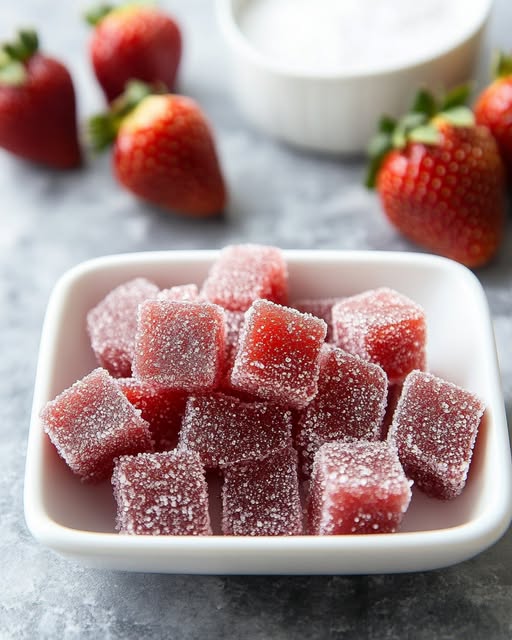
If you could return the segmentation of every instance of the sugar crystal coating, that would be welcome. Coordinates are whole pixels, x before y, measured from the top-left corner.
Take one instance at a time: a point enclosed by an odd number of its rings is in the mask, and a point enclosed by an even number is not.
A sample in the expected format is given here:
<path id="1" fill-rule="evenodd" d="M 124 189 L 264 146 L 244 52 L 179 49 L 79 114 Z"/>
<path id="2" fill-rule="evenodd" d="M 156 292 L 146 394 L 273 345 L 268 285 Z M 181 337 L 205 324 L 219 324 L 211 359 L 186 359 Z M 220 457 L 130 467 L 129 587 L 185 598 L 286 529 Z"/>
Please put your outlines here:
<path id="1" fill-rule="evenodd" d="M 216 387 L 222 373 L 225 348 L 225 330 L 223 308 L 206 302 L 156 300 L 150 300 L 140 305 L 139 309 L 133 366 L 134 377 L 142 381 L 182 391 L 208 391 Z"/>
<path id="2" fill-rule="evenodd" d="M 155 443 L 155 451 L 161 451 L 169 450 L 176 447 L 179 433 L 187 399 L 187 394 L 173 389 L 168 389 L 154 384 L 141 382 L 133 378 L 122 378 L 117 381 L 122 391 L 132 405 L 141 411 L 142 418 L 148 422 L 152 437 Z"/>
<path id="3" fill-rule="evenodd" d="M 157 296 L 157 300 L 191 301 L 197 301 L 200 297 L 198 288 L 196 284 L 188 284 L 184 285 L 177 285 L 160 291 Z"/>
<path id="4" fill-rule="evenodd" d="M 295 300 L 291 306 L 304 313 L 308 313 L 324 320 L 327 325 L 326 342 L 332 342 L 333 338 L 332 307 L 344 298 L 332 298 L 303 299 Z"/>
<path id="5" fill-rule="evenodd" d="M 190 396 L 187 403 L 178 445 L 179 450 L 190 450 L 198 452 L 207 469 L 212 469 L 247 460 L 260 460 L 277 450 L 291 445 L 291 432 L 292 422 L 291 413 L 281 407 L 265 402 L 244 402 L 238 398 L 219 393 L 197 396 Z"/>
<path id="6" fill-rule="evenodd" d="M 301 506 L 297 474 L 297 453 L 290 447 L 286 447 L 261 461 L 237 464 L 229 467 L 225 472 L 222 494 L 223 506 L 223 518 L 222 523 L 223 533 L 227 535 L 265 536 L 288 535 L 300 535 L 303 531 Z"/>
<path id="7" fill-rule="evenodd" d="M 280 304 L 286 304 L 288 297 L 288 279 L 287 266 L 281 250 L 276 247 L 250 244 L 228 246 L 222 250 L 218 259 L 212 266 L 202 288 L 202 294 L 209 300 L 227 309 L 235 311 L 246 311 L 256 299 L 262 298 L 270 300 Z"/>
<path id="8" fill-rule="evenodd" d="M 316 454 L 311 478 L 308 505 L 308 525 L 310 534 L 321 535 L 391 533 L 396 532 L 409 505 L 411 497 L 410 481 L 407 480 L 398 458 L 396 450 L 385 442 L 358 442 L 333 442 L 322 445 Z"/>
<path id="9" fill-rule="evenodd" d="M 321 445 L 327 442 L 349 438 L 376 440 L 380 439 L 380 426 L 385 412 L 387 393 L 387 378 L 383 370 L 377 365 L 366 362 L 335 347 L 324 345 L 320 360 L 320 372 L 317 395 L 299 415 L 296 443 L 301 453 L 301 470 L 306 477 L 310 474 L 315 453 Z"/>
<path id="10" fill-rule="evenodd" d="M 211 530 L 208 507 L 208 493 L 203 467 L 196 453 L 171 451 L 167 452 L 120 457 L 116 462 L 112 480 L 117 508 L 116 528 L 120 533 L 142 535 L 211 535 Z"/>
<path id="11" fill-rule="evenodd" d="M 101 366 L 106 369 L 115 377 L 130 377 L 134 350 L 138 305 L 145 300 L 156 297 L 159 290 L 157 286 L 145 278 L 136 278 L 115 288 L 97 305 L 87 313 L 87 326 L 92 348 Z"/>
<path id="12" fill-rule="evenodd" d="M 116 381 L 104 370 L 99 367 L 46 404 L 41 413 L 42 424 L 50 439 L 73 472 L 86 481 L 98 481 L 108 476 L 112 472 L 114 458 L 121 455 L 153 450 L 153 444 L 148 423 L 142 418 L 138 409 L 134 408 L 122 393 Z"/>
<path id="13" fill-rule="evenodd" d="M 423 492 L 432 497 L 443 499 L 450 499 L 459 495 L 464 487 L 480 422 L 485 409 L 484 404 L 474 394 L 431 374 L 414 370 L 405 380 L 389 432 L 388 439 L 396 444 L 401 462 L 407 474 Z"/>
<path id="14" fill-rule="evenodd" d="M 224 314 L 225 320 L 225 350 L 224 369 L 220 385 L 221 389 L 228 391 L 232 391 L 230 379 L 233 366 L 238 347 L 240 335 L 245 316 L 244 312 L 233 311 L 225 310 Z"/>
<path id="15" fill-rule="evenodd" d="M 401 382 L 412 369 L 426 369 L 426 320 L 424 310 L 417 304 L 405 296 L 391 289 L 380 288 L 347 298 L 335 304 L 332 310 L 333 320 L 334 341 L 337 346 L 364 359 L 380 365 L 385 371 L 391 383 Z"/>
<path id="16" fill-rule="evenodd" d="M 231 384 L 236 388 L 269 400 L 295 408 L 302 408 L 316 395 L 319 372 L 319 356 L 326 334 L 326 325 L 323 320 L 287 307 L 280 306 L 266 300 L 257 300 L 246 313 L 245 319 L 231 376 Z"/>

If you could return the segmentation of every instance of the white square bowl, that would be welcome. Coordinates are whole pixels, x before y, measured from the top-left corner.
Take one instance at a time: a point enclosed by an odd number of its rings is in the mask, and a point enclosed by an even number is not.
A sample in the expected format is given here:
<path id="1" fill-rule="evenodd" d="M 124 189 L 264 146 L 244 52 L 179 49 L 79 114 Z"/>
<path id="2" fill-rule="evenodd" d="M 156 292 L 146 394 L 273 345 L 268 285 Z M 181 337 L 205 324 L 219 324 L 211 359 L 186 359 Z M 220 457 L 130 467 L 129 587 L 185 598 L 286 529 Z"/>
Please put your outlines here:
<path id="1" fill-rule="evenodd" d="M 193 282 L 200 284 L 218 253 L 214 251 L 173 251 L 112 256 L 85 262 L 66 273 L 57 284 L 51 296 L 42 333 L 27 454 L 25 485 L 25 516 L 29 528 L 37 540 L 61 554 L 89 566 L 134 571 L 211 574 L 366 574 L 427 570 L 454 564 L 477 554 L 495 542 L 509 526 L 512 510 L 512 483 L 510 448 L 492 326 L 485 295 L 476 277 L 467 269 L 444 258 L 408 253 L 309 251 L 285 251 L 290 277 L 291 298 L 351 295 L 377 286 L 389 286 L 411 297 L 425 308 L 428 322 L 428 358 L 431 371 L 479 395 L 487 405 L 466 487 L 460 498 L 447 502 L 428 499 L 416 490 L 399 534 L 277 537 L 198 537 L 118 535 L 114 530 L 115 506 L 109 482 L 96 486 L 81 483 L 67 468 L 43 431 L 38 414 L 45 403 L 96 366 L 86 333 L 85 314 L 115 286 L 137 276 L 146 276 L 162 287 Z"/>

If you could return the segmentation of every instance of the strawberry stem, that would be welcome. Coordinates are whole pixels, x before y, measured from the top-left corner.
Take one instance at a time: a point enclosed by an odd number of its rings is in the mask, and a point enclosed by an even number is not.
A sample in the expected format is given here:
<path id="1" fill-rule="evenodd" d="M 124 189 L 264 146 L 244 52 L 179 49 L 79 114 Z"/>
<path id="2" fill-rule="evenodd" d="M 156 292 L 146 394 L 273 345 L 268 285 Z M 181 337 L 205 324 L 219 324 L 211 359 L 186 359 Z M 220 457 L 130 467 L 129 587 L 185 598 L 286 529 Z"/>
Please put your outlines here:
<path id="1" fill-rule="evenodd" d="M 6 85 L 17 86 L 22 85 L 26 78 L 25 63 L 37 52 L 39 45 L 37 33 L 33 30 L 20 30 L 15 41 L 3 44 L 0 49 L 0 84 Z"/>
<path id="2" fill-rule="evenodd" d="M 111 145 L 116 138 L 120 126 L 125 117 L 146 97 L 150 95 L 159 92 L 149 85 L 136 80 L 133 80 L 127 83 L 125 91 L 112 104 L 110 110 L 106 113 L 93 116 L 88 123 L 88 134 L 93 148 L 97 151 L 101 151 Z"/>

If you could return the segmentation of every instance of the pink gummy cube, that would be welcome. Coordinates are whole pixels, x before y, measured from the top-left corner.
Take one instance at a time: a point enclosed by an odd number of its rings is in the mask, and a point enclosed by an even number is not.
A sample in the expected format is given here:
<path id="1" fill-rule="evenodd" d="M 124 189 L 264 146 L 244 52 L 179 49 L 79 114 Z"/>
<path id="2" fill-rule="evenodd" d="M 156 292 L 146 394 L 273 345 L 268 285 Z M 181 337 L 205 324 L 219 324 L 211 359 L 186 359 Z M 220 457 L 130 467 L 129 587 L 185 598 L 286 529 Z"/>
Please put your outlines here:
<path id="1" fill-rule="evenodd" d="M 204 471 L 198 456 L 190 452 L 165 452 L 121 457 L 117 460 L 112 479 L 117 507 L 116 529 L 121 533 L 140 535 L 208 535 L 212 534 L 208 508 L 208 494 Z"/>
<path id="2" fill-rule="evenodd" d="M 112 470 L 114 458 L 120 455 L 148 451 L 152 451 L 153 447 L 149 425 L 140 415 L 140 411 L 134 408 L 122 393 L 116 381 L 104 370 L 99 367 L 46 404 L 41 413 L 41 419 L 45 430 L 61 456 L 72 470 L 85 481 L 97 481 L 109 476 Z"/>
<path id="3" fill-rule="evenodd" d="M 300 535 L 303 531 L 302 514 L 297 474 L 297 454 L 293 448 L 286 447 L 262 461 L 237 464 L 226 469 L 222 494 L 223 510 L 222 529 L 224 534 L 252 536 Z"/>
<path id="4" fill-rule="evenodd" d="M 316 395 L 319 372 L 319 356 L 326 334 L 326 325 L 323 320 L 287 307 L 280 306 L 266 300 L 258 300 L 247 310 L 231 377 L 231 384 L 236 388 L 269 400 L 295 408 L 302 408 Z"/>
<path id="5" fill-rule="evenodd" d="M 280 304 L 286 304 L 288 297 L 288 280 L 287 267 L 281 250 L 276 247 L 247 244 L 229 246 L 222 250 L 218 259 L 211 268 L 202 288 L 202 294 L 211 301 L 233 311 L 246 311 L 254 301 L 260 298 L 264 298 Z"/>
<path id="6" fill-rule="evenodd" d="M 317 299 L 302 299 L 294 301 L 292 307 L 304 313 L 308 313 L 324 320 L 327 325 L 326 342 L 332 342 L 333 338 L 332 307 L 344 298 L 319 298 Z"/>
<path id="7" fill-rule="evenodd" d="M 187 284 L 185 285 L 177 285 L 170 288 L 161 290 L 157 295 L 157 299 L 162 300 L 187 301 L 196 301 L 200 299 L 199 291 L 197 285 L 193 284 Z"/>
<path id="8" fill-rule="evenodd" d="M 464 488 L 479 425 L 485 409 L 484 405 L 474 394 L 431 374 L 414 370 L 405 380 L 401 394 L 387 438 L 396 445 L 401 462 L 407 474 L 423 492 L 432 497 L 443 499 L 450 499 L 459 495 Z"/>
<path id="9" fill-rule="evenodd" d="M 387 396 L 387 378 L 383 370 L 377 365 L 364 361 L 337 348 L 325 345 L 321 353 L 318 392 L 314 399 L 299 415 L 296 443 L 301 453 L 301 470 L 306 477 L 310 474 L 315 453 L 321 445 L 327 442 L 349 438 L 372 440 L 380 439 L 380 426 L 385 412 Z"/>
<path id="10" fill-rule="evenodd" d="M 424 369 L 426 365 L 426 336 L 427 332 L 425 313 L 420 306 L 402 294 L 387 288 L 380 288 L 347 298 L 335 304 L 332 310 L 335 343 L 339 347 L 366 360 L 379 364 L 385 371 L 391 384 L 401 382 L 412 369 Z"/>
<path id="11" fill-rule="evenodd" d="M 100 303 L 90 310 L 87 316 L 87 326 L 92 348 L 101 366 L 106 369 L 115 377 L 130 377 L 134 350 L 138 305 L 145 300 L 156 297 L 159 290 L 157 286 L 144 278 L 137 278 L 113 289 Z"/>
<path id="12" fill-rule="evenodd" d="M 182 391 L 208 391 L 216 387 L 222 373 L 225 347 L 225 331 L 223 309 L 219 306 L 204 302 L 151 300 L 140 305 L 139 309 L 133 370 L 134 377 L 142 381 Z"/>
<path id="13" fill-rule="evenodd" d="M 133 378 L 117 379 L 120 388 L 131 404 L 141 411 L 142 418 L 147 421 L 154 441 L 156 451 L 163 451 L 172 449 L 176 447 L 179 433 L 187 399 L 186 393 L 148 383 L 141 382 Z"/>
<path id="14" fill-rule="evenodd" d="M 411 497 L 410 481 L 406 478 L 395 449 L 384 442 L 356 441 L 358 442 L 333 442 L 324 444 L 316 453 L 311 479 L 308 506 L 308 517 L 309 533 L 315 535 L 390 533 L 396 532 L 409 505 Z"/>
<path id="15" fill-rule="evenodd" d="M 260 460 L 277 450 L 291 445 L 291 436 L 292 420 L 291 413 L 281 407 L 265 402 L 244 402 L 238 398 L 219 393 L 209 395 L 191 396 L 188 400 L 178 445 L 179 449 L 197 451 L 208 470 L 247 460 Z"/>

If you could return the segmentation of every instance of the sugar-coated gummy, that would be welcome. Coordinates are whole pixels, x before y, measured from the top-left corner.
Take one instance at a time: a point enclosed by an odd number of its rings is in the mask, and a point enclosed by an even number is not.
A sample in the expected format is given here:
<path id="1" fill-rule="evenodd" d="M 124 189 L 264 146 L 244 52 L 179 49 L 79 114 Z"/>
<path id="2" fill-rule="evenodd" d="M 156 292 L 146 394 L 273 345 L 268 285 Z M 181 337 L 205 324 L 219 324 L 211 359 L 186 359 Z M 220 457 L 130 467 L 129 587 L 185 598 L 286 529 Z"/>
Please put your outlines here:
<path id="1" fill-rule="evenodd" d="M 367 291 L 345 299 L 335 304 L 332 309 L 334 341 L 337 346 L 364 359 L 380 365 L 387 373 L 390 383 L 401 382 L 411 370 L 426 368 L 426 347 L 427 329 L 425 313 L 421 306 L 399 292 L 385 287 Z"/>
<path id="2" fill-rule="evenodd" d="M 111 377 L 106 370 L 99 367 L 46 404 L 41 413 L 41 418 L 44 429 L 59 453 L 74 473 L 86 481 L 98 481 L 110 475 L 112 471 L 114 458 L 121 455 L 152 451 L 153 444 L 148 423 L 142 419 L 140 410 L 133 407 L 120 390 L 116 380 Z"/>
<path id="3" fill-rule="evenodd" d="M 205 302 L 158 300 L 149 300 L 139 306 L 133 370 L 134 377 L 144 382 L 148 382 L 169 388 L 190 392 L 211 390 L 216 387 L 222 374 L 225 349 L 225 329 L 223 309 L 217 305 Z"/>
<path id="4" fill-rule="evenodd" d="M 197 301 L 200 297 L 198 288 L 196 284 L 186 284 L 184 285 L 177 285 L 160 291 L 157 296 L 157 299 L 162 300 L 187 301 Z"/>
<path id="5" fill-rule="evenodd" d="M 308 313 L 322 319 L 327 323 L 326 342 L 333 342 L 333 334 L 332 311 L 333 306 L 342 300 L 344 298 L 319 298 L 315 299 L 311 298 L 295 300 L 291 306 L 304 313 Z"/>
<path id="6" fill-rule="evenodd" d="M 120 457 L 116 462 L 112 480 L 117 507 L 116 528 L 120 533 L 140 535 L 208 535 L 212 534 L 208 508 L 208 494 L 204 471 L 198 456 L 191 452 L 166 452 Z"/>
<path id="7" fill-rule="evenodd" d="M 309 476 L 315 453 L 321 445 L 327 442 L 349 438 L 372 440 L 380 440 L 381 424 L 385 412 L 387 395 L 387 378 L 382 368 L 327 344 L 322 349 L 320 361 L 320 372 L 317 395 L 299 415 L 296 442 L 301 454 L 301 470 L 304 476 Z"/>
<path id="8" fill-rule="evenodd" d="M 187 400 L 187 393 L 165 388 L 154 384 L 141 382 L 133 378 L 116 379 L 122 391 L 132 405 L 141 411 L 142 418 L 148 422 L 155 445 L 155 451 L 163 451 L 172 449 L 176 447 Z"/>
<path id="9" fill-rule="evenodd" d="M 483 402 L 474 394 L 434 375 L 419 371 L 413 371 L 405 380 L 388 435 L 388 439 L 396 445 L 400 459 L 407 475 L 414 480 L 416 486 L 429 496 L 441 499 L 452 499 L 461 493 L 465 485 L 480 422 L 485 409 Z"/>
<path id="10" fill-rule="evenodd" d="M 324 444 L 318 451 L 315 457 L 310 484 L 310 491 L 308 501 L 308 529 L 310 534 L 319 535 L 394 533 L 398 530 L 411 498 L 410 481 L 406 478 L 395 449 L 386 442 L 369 442 L 365 441 L 349 442 L 338 441 Z"/>
<path id="11" fill-rule="evenodd" d="M 224 368 L 220 384 L 220 388 L 229 392 L 232 391 L 230 379 L 233 366 L 239 343 L 239 339 L 245 316 L 244 312 L 225 310 L 224 314 L 225 320 L 225 349 Z"/>
<path id="12" fill-rule="evenodd" d="M 202 294 L 209 300 L 229 310 L 238 311 L 246 311 L 256 299 L 262 298 L 270 300 L 280 304 L 287 304 L 288 298 L 288 277 L 287 266 L 281 250 L 276 247 L 250 244 L 228 246 L 221 251 L 219 257 L 212 266 L 202 288 Z"/>
<path id="13" fill-rule="evenodd" d="M 233 387 L 260 397 L 298 409 L 303 407 L 317 394 L 317 382 L 319 374 L 319 356 L 326 334 L 326 323 L 322 320 L 294 309 L 278 305 L 266 300 L 257 300 L 246 313 L 231 377 Z"/>
<path id="14" fill-rule="evenodd" d="M 87 326 L 92 348 L 100 365 L 107 370 L 115 377 L 130 377 L 134 350 L 138 305 L 145 300 L 156 297 L 159 290 L 157 286 L 145 278 L 135 278 L 115 288 L 87 314 Z"/>
<path id="15" fill-rule="evenodd" d="M 293 448 L 287 447 L 273 454 L 262 461 L 236 464 L 225 470 L 224 482 L 222 492 L 223 512 L 222 527 L 224 535 L 268 536 L 300 535 L 303 531 L 302 514 L 297 474 L 297 453 Z"/>
<path id="16" fill-rule="evenodd" d="M 179 450 L 192 450 L 199 454 L 207 469 L 213 469 L 243 461 L 263 459 L 275 451 L 291 445 L 291 437 L 292 419 L 291 412 L 279 406 L 266 402 L 245 402 L 238 398 L 220 393 L 189 396 L 186 408 L 178 445 Z"/>

